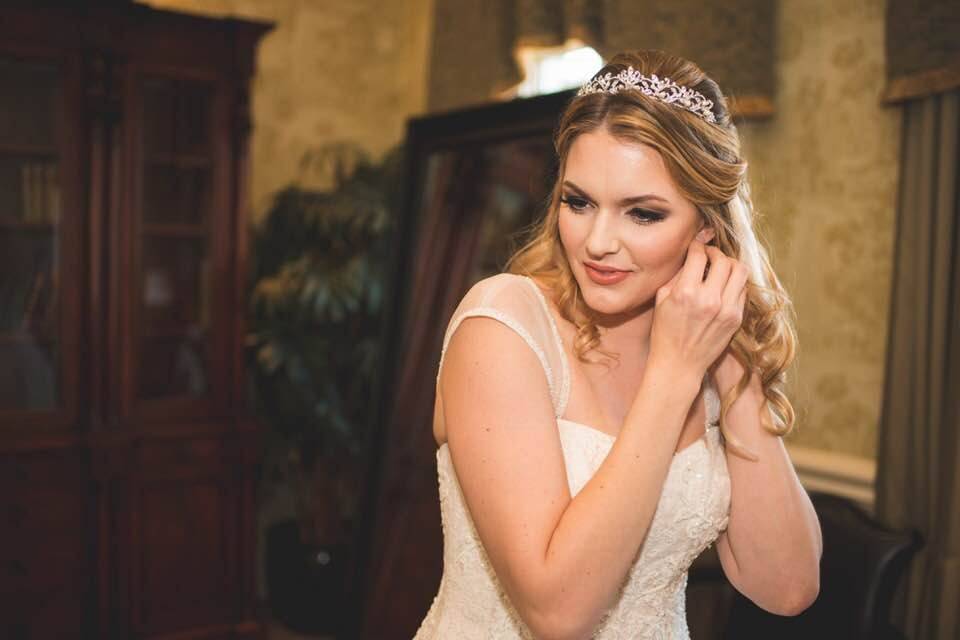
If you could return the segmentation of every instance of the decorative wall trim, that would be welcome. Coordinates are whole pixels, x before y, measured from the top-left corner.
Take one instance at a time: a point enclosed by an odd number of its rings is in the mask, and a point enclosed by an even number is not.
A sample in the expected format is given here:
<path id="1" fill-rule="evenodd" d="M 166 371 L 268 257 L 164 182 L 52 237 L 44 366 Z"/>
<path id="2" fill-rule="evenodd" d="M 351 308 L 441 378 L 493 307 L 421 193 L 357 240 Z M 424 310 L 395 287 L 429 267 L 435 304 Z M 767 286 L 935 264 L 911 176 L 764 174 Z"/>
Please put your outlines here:
<path id="1" fill-rule="evenodd" d="M 851 499 L 873 514 L 875 491 L 876 461 L 873 459 L 788 444 L 787 449 L 801 482 L 807 490 L 822 491 Z"/>
<path id="2" fill-rule="evenodd" d="M 894 78 L 888 81 L 883 97 L 884 103 L 895 103 L 911 99 L 923 98 L 933 94 L 948 91 L 960 87 L 960 60 L 955 64 L 936 69 L 906 75 Z"/>
<path id="3" fill-rule="evenodd" d="M 775 108 L 772 99 L 766 96 L 756 95 L 749 95 L 739 96 L 733 95 L 728 97 L 728 106 L 733 116 L 752 119 L 761 119 L 770 117 L 775 114 Z"/>

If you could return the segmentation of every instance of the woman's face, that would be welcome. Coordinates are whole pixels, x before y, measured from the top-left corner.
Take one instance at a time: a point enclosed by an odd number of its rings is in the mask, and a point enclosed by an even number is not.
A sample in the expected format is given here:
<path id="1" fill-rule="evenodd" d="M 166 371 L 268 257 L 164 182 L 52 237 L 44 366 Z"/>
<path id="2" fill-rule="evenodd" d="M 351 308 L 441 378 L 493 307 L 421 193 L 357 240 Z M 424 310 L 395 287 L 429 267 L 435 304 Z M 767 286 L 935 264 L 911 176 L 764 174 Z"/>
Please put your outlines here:
<path id="1" fill-rule="evenodd" d="M 713 237 L 713 230 L 703 226 L 695 206 L 682 196 L 669 174 L 659 152 L 647 145 L 624 143 L 611 136 L 604 128 L 595 132 L 581 134 L 574 140 L 568 153 L 562 187 L 562 199 L 559 212 L 559 233 L 566 255 L 587 305 L 597 313 L 608 315 L 627 313 L 655 299 L 657 289 L 669 281 L 683 265 L 687 248 L 694 237 L 705 243 Z M 597 283 L 591 278 L 587 262 L 603 267 L 626 271 L 625 277 L 612 284 Z"/>

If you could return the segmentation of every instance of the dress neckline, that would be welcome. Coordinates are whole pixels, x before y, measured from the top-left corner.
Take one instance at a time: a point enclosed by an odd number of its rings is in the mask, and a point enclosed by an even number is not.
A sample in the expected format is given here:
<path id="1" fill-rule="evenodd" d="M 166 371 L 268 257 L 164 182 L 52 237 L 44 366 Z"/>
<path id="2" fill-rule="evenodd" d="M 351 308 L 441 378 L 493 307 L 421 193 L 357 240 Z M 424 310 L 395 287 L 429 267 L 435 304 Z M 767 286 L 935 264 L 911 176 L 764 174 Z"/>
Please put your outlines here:
<path id="1" fill-rule="evenodd" d="M 611 444 L 615 441 L 617 437 L 604 431 L 591 426 L 564 418 L 557 418 L 557 421 L 578 427 L 607 441 Z M 683 455 L 689 450 L 702 445 L 707 447 L 707 440 L 711 435 L 711 430 L 716 429 L 717 425 L 707 424 L 704 433 L 699 436 L 696 440 L 686 445 L 681 449 L 674 452 L 672 457 L 677 458 Z"/>
<path id="2" fill-rule="evenodd" d="M 708 439 L 712 436 L 712 431 L 718 428 L 716 425 L 707 425 L 705 432 L 694 441 L 673 454 L 672 461 L 676 461 L 692 450 L 700 448 L 704 448 L 709 449 Z M 563 418 L 557 418 L 557 421 L 580 428 L 583 432 L 591 434 L 601 439 L 611 446 L 616 439 L 616 437 L 608 433 L 585 424 Z M 438 456 L 440 451 L 448 447 L 448 441 L 444 441 L 437 449 Z"/>

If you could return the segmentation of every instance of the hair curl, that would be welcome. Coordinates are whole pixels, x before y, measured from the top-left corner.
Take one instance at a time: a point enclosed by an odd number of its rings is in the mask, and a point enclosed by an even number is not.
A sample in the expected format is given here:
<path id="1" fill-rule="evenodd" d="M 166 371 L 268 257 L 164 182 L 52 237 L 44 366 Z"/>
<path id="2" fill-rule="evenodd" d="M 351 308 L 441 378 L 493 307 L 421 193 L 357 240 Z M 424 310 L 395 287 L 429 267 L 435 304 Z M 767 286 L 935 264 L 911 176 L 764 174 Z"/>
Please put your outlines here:
<path id="1" fill-rule="evenodd" d="M 550 288 L 561 315 L 576 326 L 575 352 L 579 360 L 590 363 L 585 354 L 592 349 L 618 360 L 618 355 L 600 349 L 600 335 L 589 308 L 585 305 L 560 240 L 558 224 L 561 189 L 568 152 L 578 135 L 603 129 L 621 141 L 648 145 L 660 153 L 671 176 L 685 198 L 692 202 L 716 235 L 709 243 L 750 268 L 743 322 L 731 342 L 731 353 L 745 370 L 743 377 L 721 400 L 720 429 L 734 452 L 751 460 L 757 457 L 729 434 L 726 421 L 728 409 L 748 386 L 751 370 L 758 373 L 767 402 L 761 413 L 761 424 L 772 434 L 784 436 L 794 428 L 796 414 L 785 392 L 786 370 L 795 358 L 797 340 L 792 302 L 771 266 L 766 249 L 758 238 L 753 223 L 755 215 L 746 174 L 747 163 L 741 155 L 741 143 L 725 97 L 716 83 L 691 61 L 656 50 L 637 50 L 618 53 L 595 75 L 616 74 L 630 66 L 646 75 L 656 74 L 698 91 L 713 102 L 714 125 L 687 111 L 661 102 L 636 91 L 590 94 L 574 98 L 565 109 L 554 134 L 554 145 L 559 161 L 557 178 L 552 189 L 546 213 L 533 227 L 528 240 L 507 261 L 505 271 L 532 276 Z"/>

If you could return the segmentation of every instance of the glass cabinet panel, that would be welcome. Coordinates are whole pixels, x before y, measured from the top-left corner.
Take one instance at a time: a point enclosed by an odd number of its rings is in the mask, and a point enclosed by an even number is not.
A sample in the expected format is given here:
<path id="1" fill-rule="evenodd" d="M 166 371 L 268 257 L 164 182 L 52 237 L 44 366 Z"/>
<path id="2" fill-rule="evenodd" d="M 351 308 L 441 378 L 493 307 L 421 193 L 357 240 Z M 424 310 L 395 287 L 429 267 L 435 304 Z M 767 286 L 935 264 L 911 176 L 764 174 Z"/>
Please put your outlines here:
<path id="1" fill-rule="evenodd" d="M 141 252 L 138 381 L 139 398 L 207 395 L 210 385 L 210 280 L 211 258 L 210 227 L 213 178 L 213 164 L 211 144 L 212 88 L 202 83 L 162 78 L 149 78 L 143 81 L 143 159 L 140 208 Z"/>
<path id="2" fill-rule="evenodd" d="M 55 66 L 0 56 L 0 171 L 0 410 L 53 409 L 61 405 L 58 321 L 60 301 L 58 285 L 59 253 L 59 219 L 61 211 L 59 125 L 62 102 L 60 73 Z"/>

